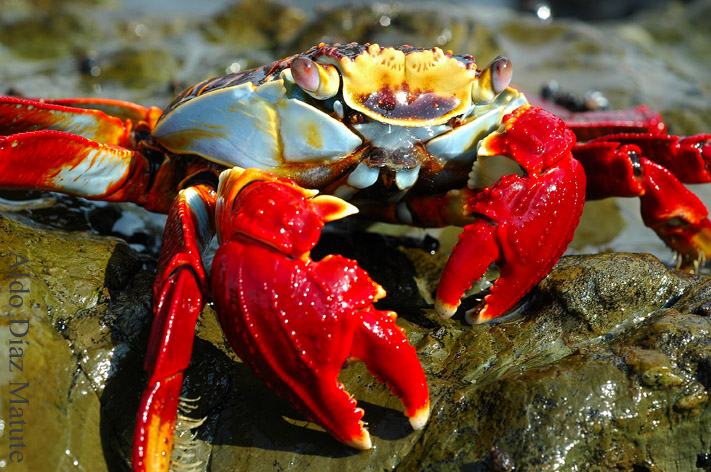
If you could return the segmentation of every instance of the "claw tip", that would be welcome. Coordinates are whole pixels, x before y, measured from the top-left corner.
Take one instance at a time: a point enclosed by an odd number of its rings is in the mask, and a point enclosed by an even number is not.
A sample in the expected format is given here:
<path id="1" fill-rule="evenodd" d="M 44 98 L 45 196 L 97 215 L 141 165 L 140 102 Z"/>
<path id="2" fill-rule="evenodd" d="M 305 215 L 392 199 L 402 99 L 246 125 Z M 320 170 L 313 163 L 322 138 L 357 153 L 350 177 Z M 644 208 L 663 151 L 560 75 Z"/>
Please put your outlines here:
<path id="1" fill-rule="evenodd" d="M 449 304 L 445 302 L 438 298 L 435 302 L 435 310 L 439 316 L 443 319 L 448 319 L 452 317 L 455 313 L 457 309 L 458 305 Z"/>
<path id="2" fill-rule="evenodd" d="M 361 427 L 361 432 L 360 436 L 353 438 L 345 444 L 356 449 L 363 450 L 367 450 L 372 448 L 372 443 L 369 432 Z"/>
<path id="3" fill-rule="evenodd" d="M 427 422 L 429 418 L 429 401 L 425 406 L 417 410 L 413 415 L 409 417 L 409 421 L 411 425 L 414 430 L 419 430 L 423 428 Z"/>
<path id="4" fill-rule="evenodd" d="M 475 308 L 466 312 L 465 313 L 465 319 L 468 324 L 472 325 L 481 324 L 487 322 L 496 317 L 497 316 L 491 316 L 487 311 L 486 306 L 481 309 Z"/>

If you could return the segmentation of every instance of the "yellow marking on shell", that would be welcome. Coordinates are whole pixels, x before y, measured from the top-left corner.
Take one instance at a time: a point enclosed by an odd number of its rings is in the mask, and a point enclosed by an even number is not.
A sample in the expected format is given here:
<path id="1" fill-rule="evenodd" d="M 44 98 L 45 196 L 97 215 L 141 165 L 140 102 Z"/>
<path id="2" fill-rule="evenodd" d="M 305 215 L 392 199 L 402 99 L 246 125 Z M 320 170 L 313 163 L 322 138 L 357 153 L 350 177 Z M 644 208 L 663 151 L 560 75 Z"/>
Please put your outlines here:
<path id="1" fill-rule="evenodd" d="M 374 44 L 363 53 L 354 58 L 344 57 L 338 60 L 330 57 L 319 58 L 321 61 L 334 63 L 340 70 L 343 80 L 343 98 L 350 107 L 372 118 L 385 123 L 408 126 L 427 126 L 444 123 L 452 117 L 464 112 L 471 104 L 472 82 L 476 80 L 476 66 L 472 63 L 468 65 L 436 48 L 429 50 L 406 52 L 393 48 L 382 48 Z M 368 100 L 377 100 L 381 97 L 394 99 L 402 107 L 400 116 L 375 109 Z M 422 109 L 423 102 L 432 110 Z M 424 100 L 418 104 L 415 103 L 419 98 Z"/>
<path id="2" fill-rule="evenodd" d="M 311 147 L 316 149 L 320 149 L 323 145 L 323 139 L 320 128 L 313 122 L 308 122 L 305 126 L 305 136 L 307 144 Z"/>

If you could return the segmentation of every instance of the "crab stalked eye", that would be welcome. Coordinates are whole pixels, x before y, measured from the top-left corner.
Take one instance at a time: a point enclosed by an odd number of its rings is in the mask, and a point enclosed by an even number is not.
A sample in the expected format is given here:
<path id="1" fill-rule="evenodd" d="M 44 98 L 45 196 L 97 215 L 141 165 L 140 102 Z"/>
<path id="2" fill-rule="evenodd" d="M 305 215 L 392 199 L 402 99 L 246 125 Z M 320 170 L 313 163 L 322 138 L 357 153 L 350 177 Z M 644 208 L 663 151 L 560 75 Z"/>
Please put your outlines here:
<path id="1" fill-rule="evenodd" d="M 310 95 L 317 99 L 323 100 L 333 97 L 338 91 L 340 84 L 340 78 L 337 70 L 333 65 L 317 63 L 306 57 L 301 56 L 293 60 L 291 64 L 291 71 L 293 79 L 298 86 Z"/>
<path id="2" fill-rule="evenodd" d="M 513 69 L 511 62 L 508 58 L 502 56 L 498 56 L 481 72 L 478 78 L 474 81 L 472 91 L 472 98 L 475 103 L 490 103 L 496 96 L 507 88 L 511 81 Z"/>
<path id="3" fill-rule="evenodd" d="M 491 73 L 491 78 L 492 88 L 495 94 L 498 94 L 507 88 L 511 81 L 512 75 L 512 68 L 511 61 L 507 58 L 499 55 L 489 66 Z"/>

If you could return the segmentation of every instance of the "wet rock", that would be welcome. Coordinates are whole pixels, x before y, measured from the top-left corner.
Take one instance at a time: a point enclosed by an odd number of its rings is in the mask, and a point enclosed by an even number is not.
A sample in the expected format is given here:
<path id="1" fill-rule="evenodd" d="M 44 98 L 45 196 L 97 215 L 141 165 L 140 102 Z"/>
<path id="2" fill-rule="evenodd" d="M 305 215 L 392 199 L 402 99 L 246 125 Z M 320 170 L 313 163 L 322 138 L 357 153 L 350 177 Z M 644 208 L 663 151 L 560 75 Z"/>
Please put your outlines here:
<path id="1" fill-rule="evenodd" d="M 160 47 L 144 47 L 127 47 L 113 53 L 98 58 L 85 76 L 88 81 L 109 82 L 116 82 L 125 88 L 145 88 L 149 87 L 167 89 L 171 80 L 178 74 L 178 61 L 169 49 Z"/>
<path id="2" fill-rule="evenodd" d="M 304 11 L 296 7 L 280 3 L 255 0 L 246 0 L 227 8 L 202 27 L 208 40 L 218 43 L 227 44 L 232 49 L 274 49 L 279 45 L 285 44 L 291 41 L 302 28 L 306 20 L 306 15 Z"/>
<path id="3" fill-rule="evenodd" d="M 708 281 L 671 271 L 648 256 L 613 254 L 597 256 L 564 258 L 534 293 L 532 304 L 519 317 L 476 327 L 458 337 L 458 346 L 437 377 L 451 382 L 449 391 L 413 452 L 399 465 L 404 471 L 416 467 L 420 470 L 490 470 L 492 448 L 520 470 L 567 470 L 578 467 L 588 470 L 692 470 L 699 452 L 711 447 L 698 433 L 711 427 L 708 385 L 711 321 L 690 312 L 695 302 L 708 296 Z"/>
<path id="4" fill-rule="evenodd" d="M 80 466 L 86 470 L 108 470 L 103 448 L 105 440 L 101 433 L 105 416 L 101 413 L 102 394 L 113 373 L 113 367 L 120 342 L 114 339 L 110 320 L 120 312 L 111 309 L 111 291 L 131 285 L 140 266 L 137 256 L 120 240 L 79 233 L 56 232 L 29 226 L 0 213 L 0 250 L 3 315 L 0 319 L 0 337 L 3 341 L 2 364 L 8 367 L 8 344 L 14 340 L 22 340 L 23 355 L 15 359 L 22 368 L 2 369 L 0 395 L 4 399 L 11 398 L 11 383 L 29 385 L 18 393 L 30 401 L 24 406 L 26 425 L 22 434 L 26 447 L 22 470 L 37 471 L 71 469 Z M 146 318 L 148 305 L 134 299 L 130 305 L 136 323 L 150 321 Z M 15 336 L 22 330 L 11 331 L 12 320 L 27 320 L 26 336 Z M 21 297 L 10 301 L 9 296 L 18 283 L 25 292 L 17 292 Z M 3 449 L 8 450 L 12 435 L 4 434 L 0 439 Z M 144 333 L 144 325 L 134 333 Z M 15 269 L 10 270 L 10 264 L 18 264 Z M 11 428 L 5 423 L 6 433 Z"/>
<path id="5" fill-rule="evenodd" d="M 70 8 L 59 8 L 46 13 L 33 12 L 22 18 L 15 21 L 3 21 L 0 30 L 0 42 L 11 49 L 16 54 L 24 58 L 45 59 L 53 59 L 90 48 L 92 44 L 106 40 L 109 35 L 88 18 L 77 10 Z"/>

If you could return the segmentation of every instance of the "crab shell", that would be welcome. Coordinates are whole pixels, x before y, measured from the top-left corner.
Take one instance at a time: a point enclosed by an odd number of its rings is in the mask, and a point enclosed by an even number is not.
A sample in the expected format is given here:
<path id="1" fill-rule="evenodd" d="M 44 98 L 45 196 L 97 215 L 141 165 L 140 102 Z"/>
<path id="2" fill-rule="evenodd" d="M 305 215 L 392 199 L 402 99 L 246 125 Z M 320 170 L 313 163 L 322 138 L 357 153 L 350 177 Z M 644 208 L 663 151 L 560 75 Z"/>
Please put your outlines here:
<path id="1" fill-rule="evenodd" d="M 431 126 L 444 124 L 452 117 L 466 113 L 472 102 L 472 84 L 478 81 L 476 65 L 472 56 L 452 57 L 438 48 L 425 50 L 381 48 L 377 45 L 364 46 L 358 55 L 341 55 L 336 47 L 325 51 L 315 59 L 325 64 L 333 64 L 338 70 L 342 78 L 342 92 L 345 103 L 352 108 L 377 121 L 388 124 L 402 126 Z"/>
<path id="2" fill-rule="evenodd" d="M 173 101 L 152 132 L 153 138 L 169 151 L 180 154 L 195 154 L 223 165 L 265 169 L 281 177 L 288 177 L 307 187 L 324 189 L 346 199 L 381 180 L 389 192 L 408 190 L 420 181 L 423 187 L 444 189 L 464 184 L 476 155 L 476 147 L 480 139 L 499 127 L 505 114 L 526 103 L 525 96 L 507 86 L 511 68 L 507 60 L 499 58 L 483 71 L 477 69 L 473 56 L 454 56 L 438 48 L 418 49 L 407 46 L 397 48 L 350 44 L 331 46 L 320 45 L 303 54 L 291 57 L 259 69 L 203 82 L 185 91 Z M 311 82 L 303 78 L 303 66 L 316 68 Z M 439 171 L 445 167 L 452 169 L 446 179 Z M 504 74 L 492 74 L 492 70 L 503 65 Z"/>

